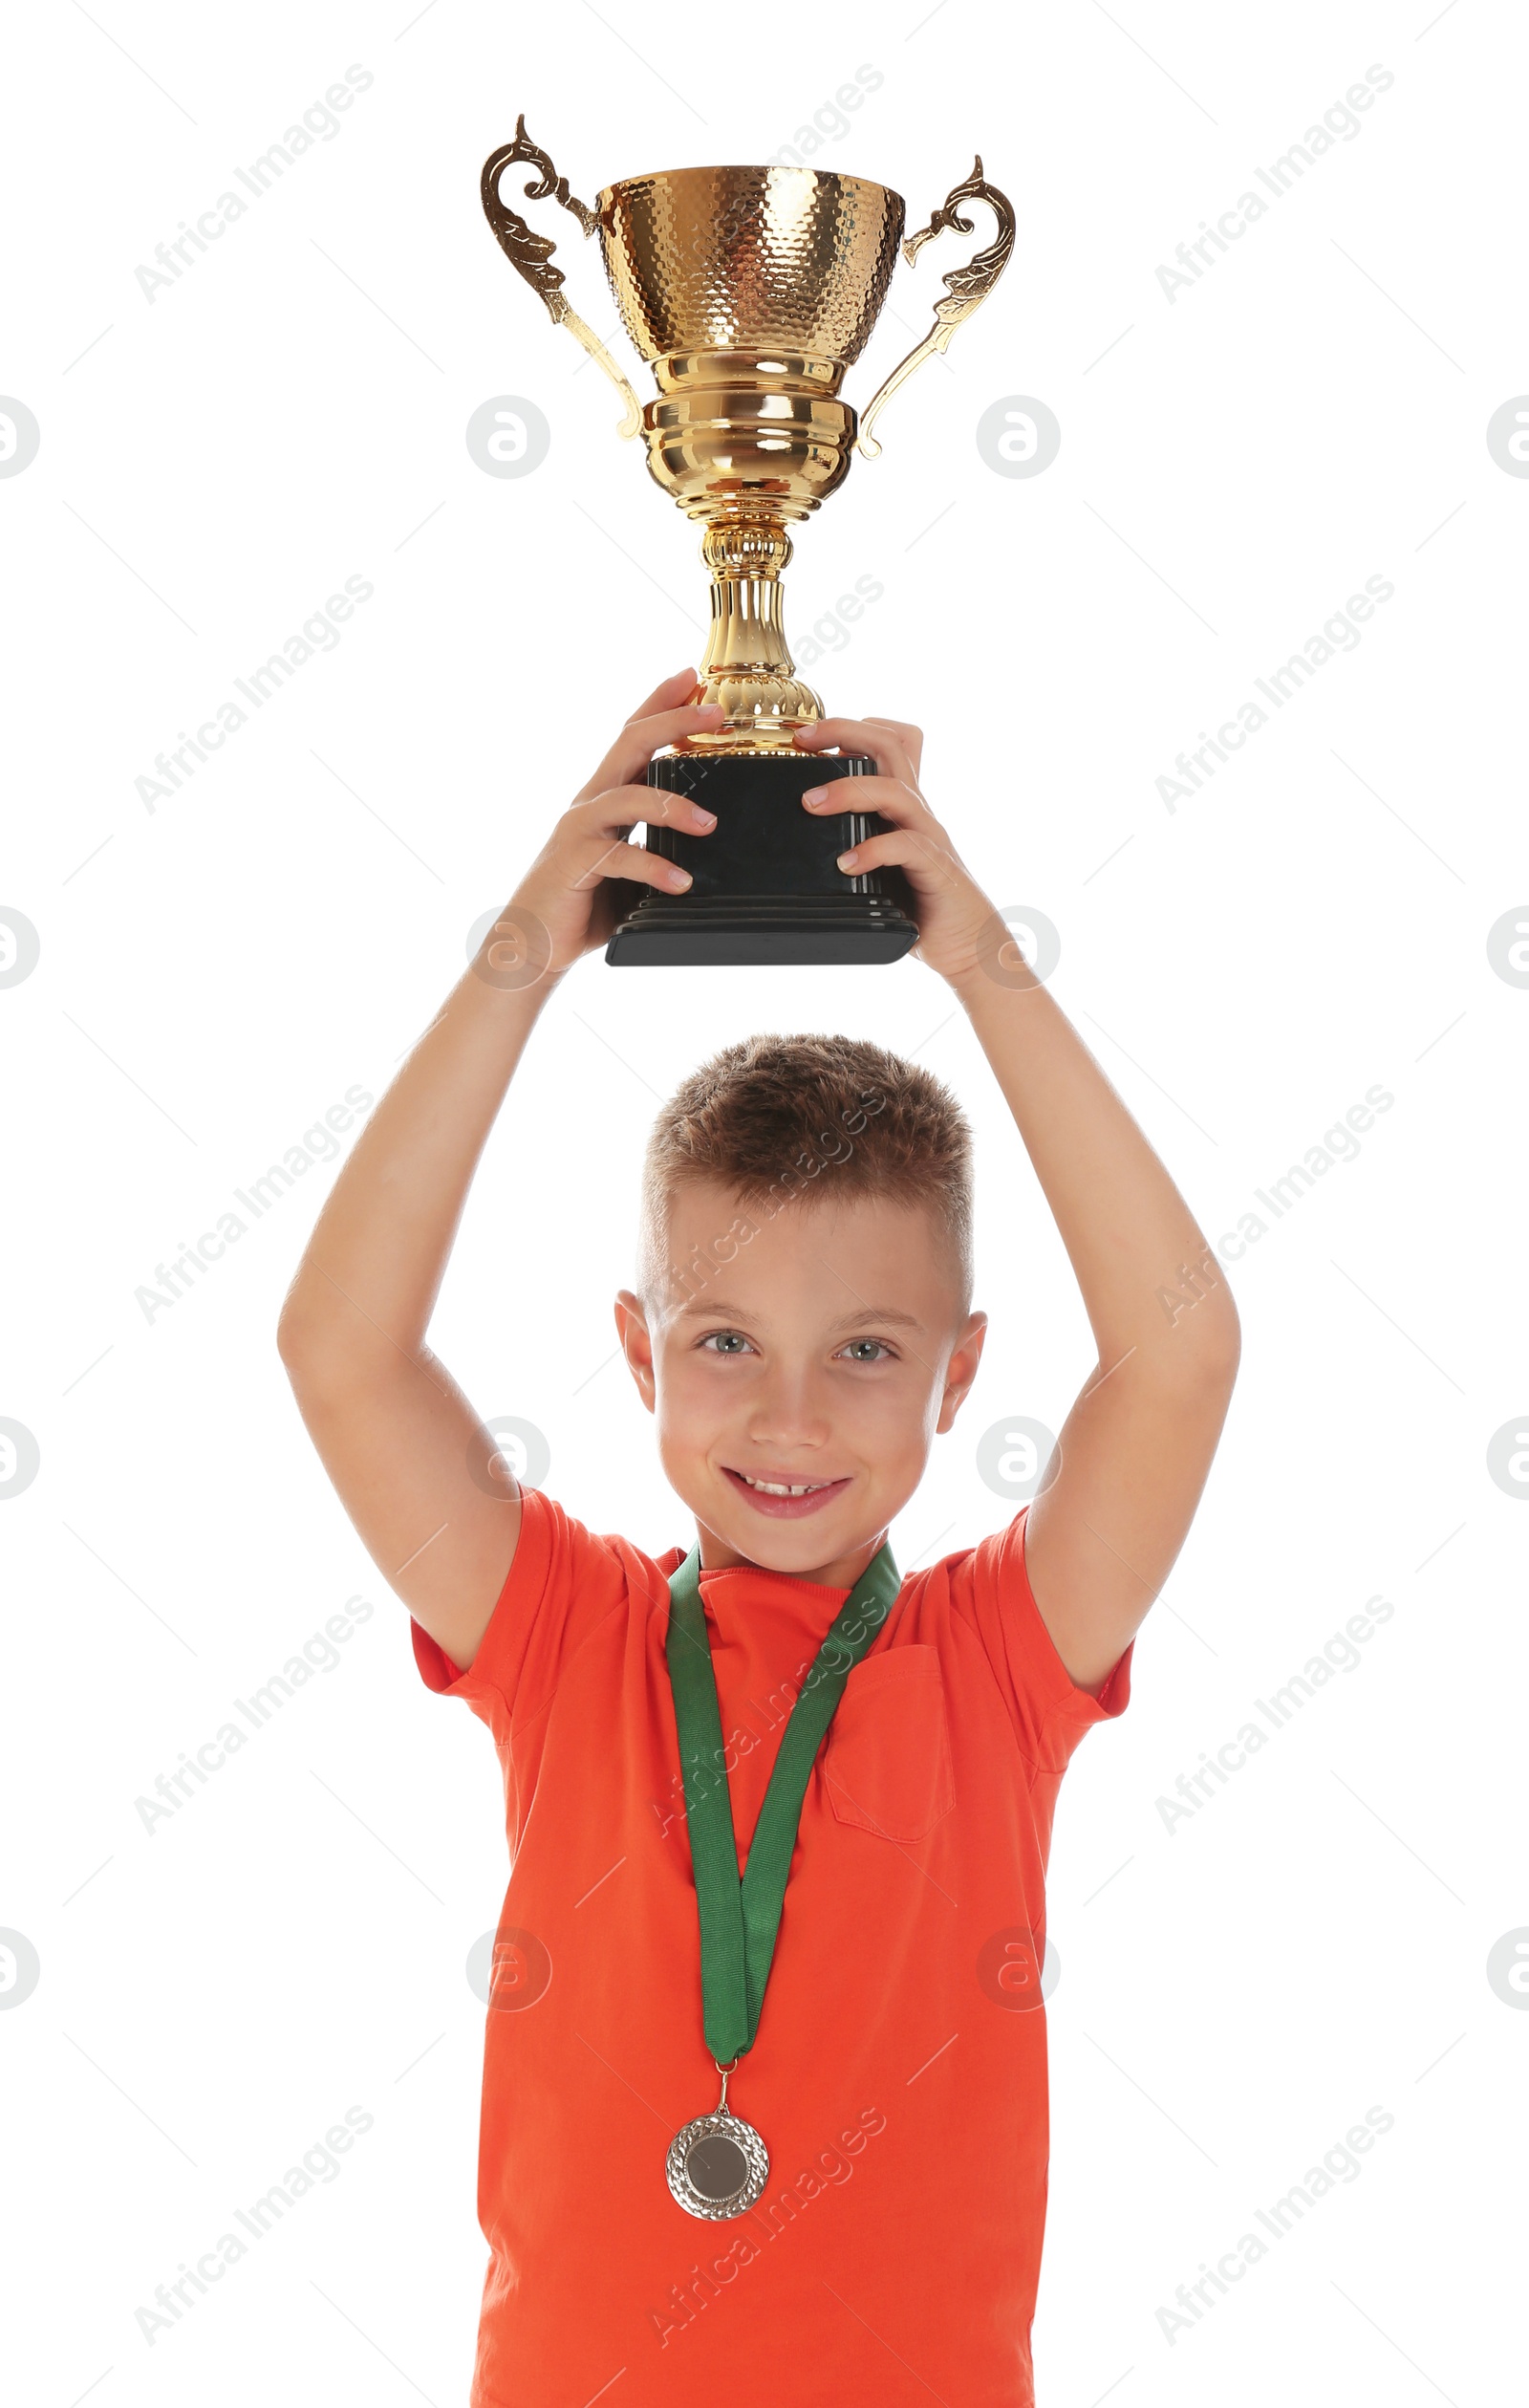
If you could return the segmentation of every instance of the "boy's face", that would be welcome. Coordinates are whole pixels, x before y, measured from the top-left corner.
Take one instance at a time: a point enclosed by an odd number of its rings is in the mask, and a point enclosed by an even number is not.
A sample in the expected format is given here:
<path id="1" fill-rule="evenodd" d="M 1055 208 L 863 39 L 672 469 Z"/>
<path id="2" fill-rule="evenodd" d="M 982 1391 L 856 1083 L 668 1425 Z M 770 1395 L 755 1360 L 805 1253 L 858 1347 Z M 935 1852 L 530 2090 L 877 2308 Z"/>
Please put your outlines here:
<path id="1" fill-rule="evenodd" d="M 649 1315 L 635 1291 L 621 1290 L 615 1307 L 618 1331 L 638 1389 L 657 1418 L 659 1456 L 670 1482 L 698 1518 L 704 1569 L 748 1561 L 834 1587 L 852 1587 L 921 1478 L 934 1436 L 948 1429 L 977 1373 L 987 1319 L 981 1312 L 958 1319 L 958 1297 L 934 1214 L 875 1200 L 808 1199 L 764 1219 L 719 1182 L 681 1184 L 670 1198 L 668 1263 L 691 1268 Z M 750 1487 L 749 1481 L 815 1488 L 818 1493 L 785 1500 Z"/>

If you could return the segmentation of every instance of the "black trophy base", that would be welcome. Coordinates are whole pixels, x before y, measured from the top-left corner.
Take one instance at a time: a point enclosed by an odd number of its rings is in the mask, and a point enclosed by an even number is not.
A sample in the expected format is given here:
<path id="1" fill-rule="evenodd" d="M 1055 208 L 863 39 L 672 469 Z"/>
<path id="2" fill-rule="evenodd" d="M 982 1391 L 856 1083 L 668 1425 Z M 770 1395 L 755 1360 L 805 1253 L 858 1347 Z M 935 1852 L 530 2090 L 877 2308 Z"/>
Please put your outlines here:
<path id="1" fill-rule="evenodd" d="M 646 823 L 646 847 L 690 871 L 694 883 L 680 895 L 666 894 L 619 880 L 623 894 L 638 898 L 614 929 L 604 954 L 610 965 L 713 966 L 884 964 L 899 960 L 917 940 L 912 889 L 897 866 L 851 876 L 836 866 L 839 853 L 892 825 L 874 812 L 808 813 L 800 798 L 813 785 L 876 773 L 871 756 L 762 753 L 668 755 L 650 763 L 646 784 L 692 797 L 716 814 L 717 827 L 701 835 L 654 821 Z"/>

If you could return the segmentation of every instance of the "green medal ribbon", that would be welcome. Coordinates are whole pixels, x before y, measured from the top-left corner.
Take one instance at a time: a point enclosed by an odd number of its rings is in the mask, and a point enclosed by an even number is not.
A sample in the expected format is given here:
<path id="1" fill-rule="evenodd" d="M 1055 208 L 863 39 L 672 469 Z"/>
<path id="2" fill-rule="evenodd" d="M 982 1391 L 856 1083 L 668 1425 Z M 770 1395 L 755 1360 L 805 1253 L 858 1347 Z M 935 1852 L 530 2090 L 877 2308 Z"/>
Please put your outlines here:
<path id="1" fill-rule="evenodd" d="M 675 1706 L 700 1923 L 704 2033 L 708 2048 L 719 2065 L 735 2060 L 752 2047 L 775 1945 L 802 1807 L 813 1763 L 851 1671 L 863 1657 L 900 1594 L 901 1578 L 885 1541 L 854 1586 L 819 1648 L 781 1739 L 741 1880 L 716 1681 L 700 1593 L 699 1542 L 671 1576 L 666 1652 Z"/>

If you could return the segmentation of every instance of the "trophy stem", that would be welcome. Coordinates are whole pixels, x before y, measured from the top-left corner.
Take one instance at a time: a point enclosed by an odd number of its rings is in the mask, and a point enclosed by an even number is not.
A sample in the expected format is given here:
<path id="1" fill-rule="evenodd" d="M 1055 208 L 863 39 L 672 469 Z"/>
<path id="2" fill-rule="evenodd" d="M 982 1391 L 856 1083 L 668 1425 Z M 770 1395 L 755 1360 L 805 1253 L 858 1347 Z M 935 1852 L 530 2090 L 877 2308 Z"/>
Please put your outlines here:
<path id="1" fill-rule="evenodd" d="M 701 554 L 712 575 L 710 633 L 693 702 L 720 704 L 728 716 L 715 734 L 684 740 L 678 749 L 713 752 L 789 750 L 792 729 L 823 717 L 821 698 L 796 676 L 784 630 L 780 575 L 793 554 L 789 539 L 781 526 L 750 519 L 714 523 L 706 529 Z"/>

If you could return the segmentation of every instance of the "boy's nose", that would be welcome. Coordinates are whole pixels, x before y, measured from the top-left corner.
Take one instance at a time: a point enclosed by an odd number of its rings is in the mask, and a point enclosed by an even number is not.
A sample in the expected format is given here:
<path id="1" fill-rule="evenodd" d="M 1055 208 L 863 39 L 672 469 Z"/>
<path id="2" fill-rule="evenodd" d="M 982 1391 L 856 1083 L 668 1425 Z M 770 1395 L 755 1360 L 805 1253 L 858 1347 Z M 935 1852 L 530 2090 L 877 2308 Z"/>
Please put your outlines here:
<path id="1" fill-rule="evenodd" d="M 778 1450 L 793 1445 L 821 1446 L 831 1433 L 831 1421 L 821 1400 L 814 1396 L 810 1376 L 778 1376 L 764 1392 L 754 1397 L 745 1430 L 751 1445 Z"/>

